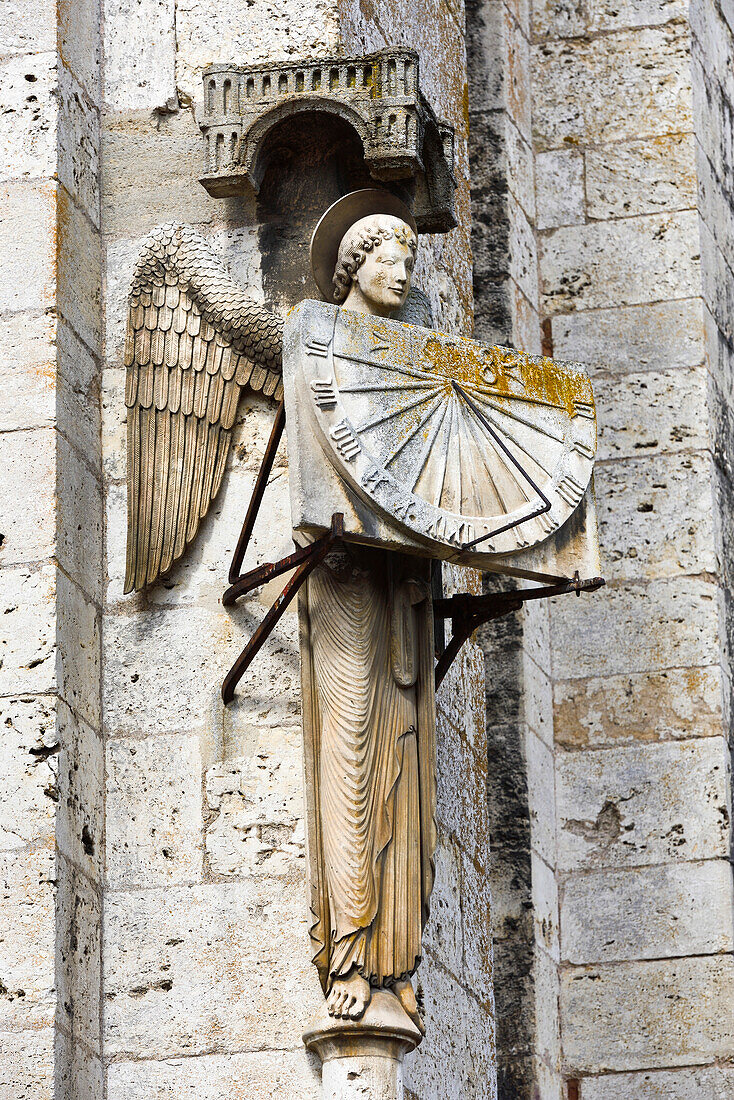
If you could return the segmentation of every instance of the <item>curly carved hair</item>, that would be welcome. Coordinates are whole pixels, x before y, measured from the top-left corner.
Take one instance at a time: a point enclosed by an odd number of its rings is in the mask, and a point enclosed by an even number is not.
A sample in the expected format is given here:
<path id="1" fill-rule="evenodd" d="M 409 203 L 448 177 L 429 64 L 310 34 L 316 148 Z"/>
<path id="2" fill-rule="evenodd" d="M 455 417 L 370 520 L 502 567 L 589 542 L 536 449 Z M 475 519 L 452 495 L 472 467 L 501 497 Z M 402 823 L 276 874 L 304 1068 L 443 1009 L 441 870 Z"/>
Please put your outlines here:
<path id="1" fill-rule="evenodd" d="M 333 278 L 334 291 L 333 300 L 339 305 L 346 299 L 352 286 L 354 275 L 365 261 L 367 254 L 384 241 L 394 238 L 411 249 L 413 260 L 416 256 L 418 243 L 415 235 L 409 226 L 396 217 L 391 217 L 392 225 L 380 224 L 376 219 L 373 223 L 363 218 L 349 229 L 343 238 L 339 247 L 337 262 Z"/>

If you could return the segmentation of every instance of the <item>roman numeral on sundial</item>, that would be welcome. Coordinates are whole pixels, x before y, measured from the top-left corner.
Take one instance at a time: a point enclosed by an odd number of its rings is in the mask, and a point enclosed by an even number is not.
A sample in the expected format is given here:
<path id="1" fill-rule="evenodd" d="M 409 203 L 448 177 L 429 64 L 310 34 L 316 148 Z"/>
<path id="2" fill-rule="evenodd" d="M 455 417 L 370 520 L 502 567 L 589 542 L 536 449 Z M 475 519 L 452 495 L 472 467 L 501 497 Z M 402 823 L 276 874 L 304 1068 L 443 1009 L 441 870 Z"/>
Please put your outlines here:
<path id="1" fill-rule="evenodd" d="M 314 337 L 312 337 L 306 340 L 306 346 L 307 354 L 318 357 L 325 358 L 328 356 L 329 341 L 324 342 Z"/>
<path id="2" fill-rule="evenodd" d="M 330 437 L 335 442 L 337 450 L 345 459 L 349 461 L 353 460 L 360 451 L 361 447 L 352 430 L 345 420 L 342 420 L 330 430 Z"/>
<path id="3" fill-rule="evenodd" d="M 372 334 L 376 341 L 371 348 L 372 352 L 390 351 L 390 345 L 384 341 L 382 334 L 375 330 L 372 330 Z"/>
<path id="4" fill-rule="evenodd" d="M 311 381 L 310 385 L 314 395 L 314 400 L 317 406 L 322 409 L 329 409 L 335 407 L 337 401 L 333 378 L 328 378 L 324 379 L 315 379 Z"/>
<path id="5" fill-rule="evenodd" d="M 572 476 L 566 475 L 559 484 L 557 490 L 558 494 L 570 505 L 574 507 L 579 503 L 584 494 L 584 488 L 576 482 Z"/>
<path id="6" fill-rule="evenodd" d="M 585 402 L 577 401 L 574 404 L 574 408 L 571 414 L 572 419 L 577 416 L 587 419 L 594 420 L 594 407 L 590 404 Z"/>
<path id="7" fill-rule="evenodd" d="M 579 441 L 574 441 L 572 449 L 590 461 L 594 456 L 594 450 L 587 445 Z"/>

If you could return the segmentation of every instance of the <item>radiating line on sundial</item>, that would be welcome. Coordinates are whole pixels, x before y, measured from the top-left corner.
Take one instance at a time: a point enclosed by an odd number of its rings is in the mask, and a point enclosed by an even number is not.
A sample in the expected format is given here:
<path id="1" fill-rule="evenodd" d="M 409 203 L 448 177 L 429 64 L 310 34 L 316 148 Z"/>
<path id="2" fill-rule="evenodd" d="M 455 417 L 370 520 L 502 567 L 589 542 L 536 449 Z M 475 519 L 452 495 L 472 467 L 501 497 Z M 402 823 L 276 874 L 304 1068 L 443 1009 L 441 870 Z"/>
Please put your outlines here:
<path id="1" fill-rule="evenodd" d="M 439 462 L 443 461 L 438 489 L 433 501 L 435 507 L 440 508 L 442 499 L 448 465 L 448 457 L 455 414 L 455 409 L 456 401 L 454 393 L 452 392 L 449 399 L 448 406 L 448 428 L 442 431 L 442 441 Z"/>
<path id="2" fill-rule="evenodd" d="M 478 421 L 473 418 L 466 417 L 465 420 L 470 434 L 474 436 L 474 441 L 479 455 L 486 471 L 491 487 L 495 494 L 499 503 L 502 512 L 507 514 L 508 508 L 498 484 L 495 479 L 488 462 L 485 454 L 486 438 L 479 437 L 478 430 Z"/>
<path id="3" fill-rule="evenodd" d="M 375 361 L 361 357 L 352 355 L 346 355 L 335 350 L 333 354 L 335 358 L 344 360 L 348 362 L 357 363 L 382 370 L 389 373 L 393 372 L 406 375 L 410 377 L 431 380 L 435 383 L 444 376 L 437 376 L 436 373 L 417 370 L 399 366 L 391 362 Z"/>
<path id="4" fill-rule="evenodd" d="M 495 397 L 501 399 L 516 401 L 528 404 L 533 404 L 545 408 L 553 409 L 561 411 L 565 409 L 564 405 L 521 394 L 511 393 L 489 387 L 483 387 L 473 383 L 465 383 L 466 389 L 471 389 L 483 395 Z"/>
<path id="5" fill-rule="evenodd" d="M 382 384 L 378 383 L 373 383 L 361 385 L 356 384 L 351 386 L 339 386 L 340 393 L 360 393 L 375 392 L 398 391 L 413 389 L 429 389 L 436 390 L 441 383 L 437 384 L 436 379 L 433 378 L 429 381 L 418 380 L 411 382 L 389 383 Z"/>
<path id="6" fill-rule="evenodd" d="M 433 400 L 433 404 L 431 408 L 407 436 L 404 437 L 399 444 L 384 461 L 384 465 L 387 469 L 407 445 L 425 426 L 428 423 L 444 400 L 443 394 L 439 393 Z"/>
<path id="7" fill-rule="evenodd" d="M 564 438 L 536 423 L 532 422 L 512 411 L 494 403 L 485 396 L 474 392 L 479 388 L 471 386 L 467 386 L 467 391 L 471 392 L 478 402 L 490 408 L 495 412 L 508 417 L 541 434 L 559 443 L 564 444 Z"/>
<path id="8" fill-rule="evenodd" d="M 409 403 L 400 406 L 386 413 L 381 413 L 360 425 L 355 427 L 355 431 L 359 434 L 398 416 L 405 414 L 424 403 L 431 400 L 433 395 L 431 393 L 420 396 Z"/>
<path id="9" fill-rule="evenodd" d="M 463 495 L 460 502 L 459 511 L 472 515 L 480 515 L 484 506 L 477 484 L 474 457 L 474 452 L 479 449 L 468 428 L 469 418 L 463 415 L 459 419 L 459 445 L 462 458 L 466 457 L 466 462 L 462 462 L 462 471 L 466 465 L 466 478 L 471 490 L 466 497 L 467 505 L 465 510 L 463 503 Z"/>
<path id="10" fill-rule="evenodd" d="M 427 459 L 430 454 L 433 444 L 445 418 L 449 403 L 445 399 L 442 403 L 442 412 L 437 423 L 425 443 L 422 449 L 417 466 L 418 472 L 411 486 L 411 490 L 414 491 L 426 465 Z"/>
<path id="11" fill-rule="evenodd" d="M 504 437 L 509 440 L 520 450 L 550 479 L 552 476 L 552 472 L 548 470 L 540 460 L 530 451 L 503 425 L 498 424 L 496 420 L 489 416 L 488 419 L 497 430 L 501 432 Z"/>

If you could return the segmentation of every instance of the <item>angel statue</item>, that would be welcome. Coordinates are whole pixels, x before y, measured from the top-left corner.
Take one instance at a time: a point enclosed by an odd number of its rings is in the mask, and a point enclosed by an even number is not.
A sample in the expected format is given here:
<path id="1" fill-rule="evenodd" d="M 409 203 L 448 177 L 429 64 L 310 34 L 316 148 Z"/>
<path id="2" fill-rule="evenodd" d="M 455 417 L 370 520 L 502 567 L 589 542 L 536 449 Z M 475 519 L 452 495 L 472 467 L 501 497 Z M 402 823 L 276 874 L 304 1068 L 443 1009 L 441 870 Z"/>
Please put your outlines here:
<path id="1" fill-rule="evenodd" d="M 411 980 L 419 963 L 433 877 L 435 838 L 435 719 L 432 609 L 428 560 L 341 541 L 311 574 L 301 606 L 301 643 L 314 956 L 331 1017 L 356 1020 L 363 1016 L 375 989 L 391 991 L 419 1029 L 423 1029 Z M 152 584 L 182 556 L 221 486 L 240 394 L 244 386 L 281 398 L 282 319 L 247 297 L 203 238 L 186 226 L 164 226 L 150 235 L 136 267 L 130 297 L 126 347 L 128 430 L 128 528 L 126 592 Z M 430 324 L 425 297 L 409 290 L 418 245 L 416 225 L 407 207 L 389 192 L 371 189 L 344 196 L 327 211 L 314 232 L 311 249 L 313 273 L 325 300 L 357 313 Z"/>

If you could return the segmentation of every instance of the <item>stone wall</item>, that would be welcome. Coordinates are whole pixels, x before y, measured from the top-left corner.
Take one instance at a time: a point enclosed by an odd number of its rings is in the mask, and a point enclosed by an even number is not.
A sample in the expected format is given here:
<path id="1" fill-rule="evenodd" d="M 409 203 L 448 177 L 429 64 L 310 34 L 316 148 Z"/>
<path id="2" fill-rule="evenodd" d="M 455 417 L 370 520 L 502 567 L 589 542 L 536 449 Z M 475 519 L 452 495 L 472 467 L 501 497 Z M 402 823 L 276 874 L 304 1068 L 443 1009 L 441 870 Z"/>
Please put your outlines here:
<path id="1" fill-rule="evenodd" d="M 733 990 L 729 754 L 730 452 L 729 431 L 732 260 L 726 249 L 731 237 L 731 26 L 716 5 L 537 4 L 504 9 L 491 3 L 476 11 L 474 36 L 486 70 L 472 104 L 476 113 L 499 88 L 504 118 L 526 117 L 532 150 L 534 205 L 513 203 L 513 162 L 507 140 L 499 161 L 505 237 L 511 251 L 503 275 L 511 304 L 519 264 L 538 285 L 529 327 L 511 315 L 513 343 L 541 341 L 545 352 L 591 365 L 601 428 L 596 483 L 606 590 L 586 600 L 559 599 L 522 617 L 522 625 L 484 635 L 492 688 L 491 654 L 502 649 L 501 682 L 509 685 L 502 714 L 507 743 L 495 765 L 503 779 L 525 759 L 526 776 L 511 790 L 515 808 L 527 797 L 527 834 L 517 826 L 511 836 L 532 863 L 532 884 L 521 875 L 514 897 L 512 965 L 522 974 L 534 942 L 534 965 L 515 1005 L 520 1050 L 498 1029 L 499 1067 L 526 1053 L 535 1054 L 535 1067 L 500 1079 L 500 1097 L 591 1097 L 728 1095 L 734 1042 L 729 1009 Z M 519 915 L 532 897 L 535 935 Z M 507 926 L 496 925 L 497 948 L 506 942 Z M 475 281 L 478 317 L 483 317 L 482 287 Z M 488 713 L 497 714 L 497 695 L 489 690 Z"/>

